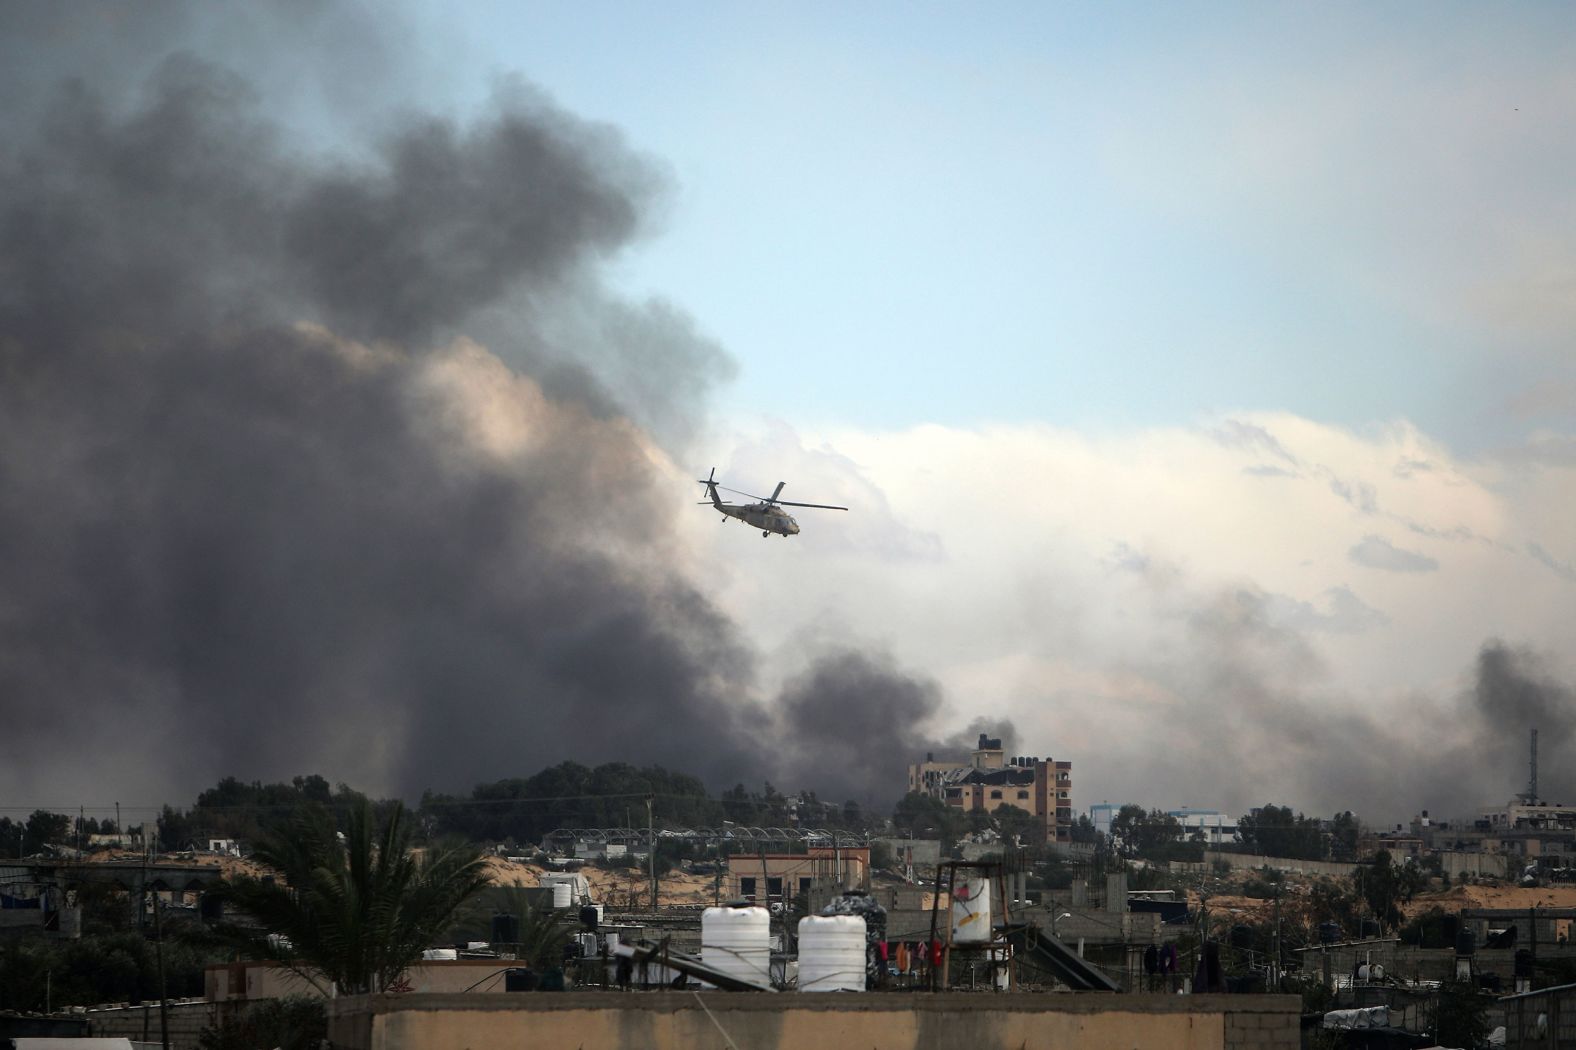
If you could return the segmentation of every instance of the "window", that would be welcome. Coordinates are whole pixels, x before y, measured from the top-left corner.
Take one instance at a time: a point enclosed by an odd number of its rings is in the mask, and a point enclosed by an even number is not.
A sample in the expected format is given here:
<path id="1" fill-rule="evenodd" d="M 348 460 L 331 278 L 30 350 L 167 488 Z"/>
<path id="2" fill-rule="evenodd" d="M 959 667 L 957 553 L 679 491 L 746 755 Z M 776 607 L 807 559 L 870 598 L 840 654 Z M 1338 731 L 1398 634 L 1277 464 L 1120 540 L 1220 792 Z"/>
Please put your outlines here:
<path id="1" fill-rule="evenodd" d="M 767 877 L 767 892 L 769 898 L 774 897 L 781 898 L 783 891 L 783 877 Z"/>
<path id="2" fill-rule="evenodd" d="M 741 877 L 740 882 L 740 892 L 741 896 L 747 899 L 753 900 L 756 895 L 756 878 L 752 877 Z"/>
<path id="3" fill-rule="evenodd" d="M 962 795 L 962 789 L 957 787 L 951 787 L 946 790 L 947 798 L 960 798 Z"/>
<path id="4" fill-rule="evenodd" d="M 1024 801 L 1030 797 L 1030 793 L 1026 790 L 1019 790 L 1017 793 L 1017 798 Z"/>
<path id="5" fill-rule="evenodd" d="M 1001 790 L 992 790 L 990 793 L 990 798 L 994 800 L 998 800 L 1002 799 L 1003 795 Z"/>
<path id="6" fill-rule="evenodd" d="M 812 879 L 808 877 L 799 877 L 799 892 L 804 893 L 808 892 L 812 883 Z"/>

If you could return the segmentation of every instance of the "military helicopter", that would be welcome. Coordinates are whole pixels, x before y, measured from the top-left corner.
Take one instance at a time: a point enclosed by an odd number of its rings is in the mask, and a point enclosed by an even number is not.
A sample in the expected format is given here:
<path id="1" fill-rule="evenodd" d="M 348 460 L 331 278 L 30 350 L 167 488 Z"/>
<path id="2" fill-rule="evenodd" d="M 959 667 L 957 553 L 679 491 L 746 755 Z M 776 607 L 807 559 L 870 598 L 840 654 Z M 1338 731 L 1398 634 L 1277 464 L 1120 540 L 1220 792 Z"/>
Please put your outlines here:
<path id="1" fill-rule="evenodd" d="M 841 510 L 847 511 L 848 507 L 784 501 L 777 498 L 785 486 L 785 482 L 779 482 L 771 497 L 762 497 L 720 486 L 715 480 L 715 468 L 712 468 L 709 479 L 697 479 L 706 489 L 710 504 L 722 514 L 724 524 L 731 516 L 761 530 L 763 538 L 775 533 L 785 537 L 799 533 L 800 529 L 794 518 L 780 508 L 786 506 Z M 721 501 L 718 488 L 759 501 L 748 506 Z M 708 501 L 701 501 L 702 506 Z"/>

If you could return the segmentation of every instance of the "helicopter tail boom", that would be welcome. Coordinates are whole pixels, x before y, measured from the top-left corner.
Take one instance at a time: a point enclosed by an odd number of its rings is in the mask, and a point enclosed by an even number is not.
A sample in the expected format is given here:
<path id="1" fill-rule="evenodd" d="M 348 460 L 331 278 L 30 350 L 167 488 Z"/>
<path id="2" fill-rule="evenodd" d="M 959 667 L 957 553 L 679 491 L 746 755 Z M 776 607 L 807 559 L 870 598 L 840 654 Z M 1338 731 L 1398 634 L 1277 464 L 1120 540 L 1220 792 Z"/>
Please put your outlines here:
<path id="1" fill-rule="evenodd" d="M 718 486 L 714 479 L 715 477 L 715 469 L 713 466 L 709 479 L 696 479 L 705 487 L 707 495 L 711 504 L 720 510 L 723 504 L 718 493 Z"/>

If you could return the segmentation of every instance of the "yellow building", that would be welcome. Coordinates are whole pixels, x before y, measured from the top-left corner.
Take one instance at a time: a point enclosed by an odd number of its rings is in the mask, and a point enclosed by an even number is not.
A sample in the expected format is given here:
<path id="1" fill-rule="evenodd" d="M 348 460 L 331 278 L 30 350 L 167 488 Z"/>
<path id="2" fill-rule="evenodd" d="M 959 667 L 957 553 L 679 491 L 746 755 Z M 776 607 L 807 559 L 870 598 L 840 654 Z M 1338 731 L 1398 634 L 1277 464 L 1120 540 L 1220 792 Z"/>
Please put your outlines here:
<path id="1" fill-rule="evenodd" d="M 780 902 L 807 891 L 814 882 L 835 883 L 844 889 L 869 888 L 869 847 L 811 847 L 807 853 L 745 853 L 729 855 L 727 859 L 727 885 L 730 898 L 748 900 L 763 904 Z"/>
<path id="2" fill-rule="evenodd" d="M 929 754 L 924 762 L 909 766 L 909 791 L 933 796 L 949 806 L 963 810 L 992 812 L 1004 806 L 1014 806 L 1040 819 L 1047 841 L 1070 843 L 1073 820 L 1071 796 L 1071 762 L 1035 757 L 1005 756 L 1000 740 L 982 734 L 968 762 L 938 762 Z"/>

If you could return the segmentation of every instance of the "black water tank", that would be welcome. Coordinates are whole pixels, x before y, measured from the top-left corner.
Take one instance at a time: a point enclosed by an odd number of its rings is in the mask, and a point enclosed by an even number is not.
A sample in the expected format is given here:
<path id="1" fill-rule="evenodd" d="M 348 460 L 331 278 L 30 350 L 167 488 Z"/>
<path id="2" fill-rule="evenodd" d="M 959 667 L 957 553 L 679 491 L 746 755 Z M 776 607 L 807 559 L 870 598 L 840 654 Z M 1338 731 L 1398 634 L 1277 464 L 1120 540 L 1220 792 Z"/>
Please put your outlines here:
<path id="1" fill-rule="evenodd" d="M 1342 932 L 1339 924 L 1332 921 L 1319 923 L 1318 930 L 1319 943 L 1324 944 L 1331 944 L 1340 941 Z"/>
<path id="2" fill-rule="evenodd" d="M 510 968 L 505 973 L 505 992 L 521 992 L 532 991 L 537 988 L 539 981 L 538 975 L 528 968 Z"/>
<path id="3" fill-rule="evenodd" d="M 1514 976 L 1518 978 L 1531 978 L 1533 974 L 1533 959 L 1530 949 L 1523 948 L 1516 950 L 1514 958 Z"/>
<path id="4" fill-rule="evenodd" d="M 579 908 L 579 919 L 583 928 L 588 931 L 595 931 L 598 927 L 598 921 L 597 908 L 593 905 L 587 905 Z"/>
<path id="5" fill-rule="evenodd" d="M 491 925 L 491 942 L 497 944 L 513 944 L 519 942 L 519 921 L 515 915 L 507 913 L 498 913 L 492 916 Z"/>
<path id="6" fill-rule="evenodd" d="M 1459 928 L 1455 939 L 1456 955 L 1461 956 L 1470 956 L 1475 953 L 1476 941 L 1474 932 L 1469 928 Z"/>

